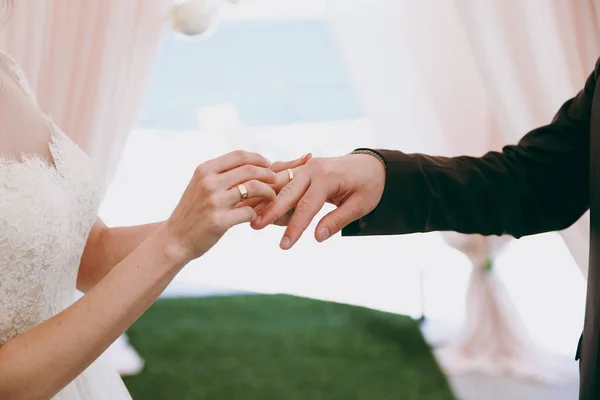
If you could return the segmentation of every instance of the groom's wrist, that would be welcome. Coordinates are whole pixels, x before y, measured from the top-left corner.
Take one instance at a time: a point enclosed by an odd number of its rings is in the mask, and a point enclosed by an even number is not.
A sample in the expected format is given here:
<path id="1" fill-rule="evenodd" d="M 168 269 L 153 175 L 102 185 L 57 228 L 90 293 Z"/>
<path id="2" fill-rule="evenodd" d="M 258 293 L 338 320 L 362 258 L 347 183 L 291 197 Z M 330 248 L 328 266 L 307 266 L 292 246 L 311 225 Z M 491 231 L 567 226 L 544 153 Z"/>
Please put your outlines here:
<path id="1" fill-rule="evenodd" d="M 350 154 L 364 154 L 369 155 L 375 158 L 381 162 L 385 169 L 387 169 L 387 165 L 382 155 L 380 154 L 376 151 L 371 149 L 364 148 L 360 148 L 351 152 Z"/>
<path id="2" fill-rule="evenodd" d="M 342 231 L 342 236 L 358 236 L 366 234 L 365 230 L 369 224 L 369 220 L 371 219 L 373 212 L 372 212 L 352 222 L 345 227 Z M 384 175 L 384 186 L 387 179 L 388 172 L 388 167 L 386 162 L 384 156 L 377 151 L 372 149 L 366 148 L 358 148 L 350 153 L 350 155 L 363 155 L 372 157 L 372 159 L 376 159 L 383 167 L 382 171 Z"/>

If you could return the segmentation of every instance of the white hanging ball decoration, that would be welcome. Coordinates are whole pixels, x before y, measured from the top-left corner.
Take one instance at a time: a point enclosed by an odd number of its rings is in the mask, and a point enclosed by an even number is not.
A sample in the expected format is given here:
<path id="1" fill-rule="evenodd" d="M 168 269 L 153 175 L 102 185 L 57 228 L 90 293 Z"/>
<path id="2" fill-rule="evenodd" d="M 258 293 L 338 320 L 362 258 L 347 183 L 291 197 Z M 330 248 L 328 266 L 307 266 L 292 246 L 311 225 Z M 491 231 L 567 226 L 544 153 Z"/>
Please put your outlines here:
<path id="1" fill-rule="evenodd" d="M 217 0 L 191 0 L 173 6 L 171 13 L 171 17 L 173 29 L 185 35 L 194 36 L 205 34 L 210 31 L 216 24 L 217 17 L 218 13 L 219 5 Z"/>

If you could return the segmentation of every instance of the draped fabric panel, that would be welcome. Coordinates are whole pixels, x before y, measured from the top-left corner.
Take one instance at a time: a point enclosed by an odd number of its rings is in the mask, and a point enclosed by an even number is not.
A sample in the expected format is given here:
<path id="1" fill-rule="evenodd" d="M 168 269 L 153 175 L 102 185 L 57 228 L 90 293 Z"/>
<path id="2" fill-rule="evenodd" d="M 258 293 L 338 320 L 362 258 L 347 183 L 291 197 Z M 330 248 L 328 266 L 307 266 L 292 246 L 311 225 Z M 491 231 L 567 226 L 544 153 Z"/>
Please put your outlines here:
<path id="1" fill-rule="evenodd" d="M 479 156 L 489 150 L 499 150 L 503 145 L 514 143 L 529 130 L 548 123 L 562 102 L 573 96 L 581 88 L 599 54 L 598 10 L 593 1 L 569 2 L 556 1 L 515 3 L 502 1 L 457 0 L 450 2 L 395 0 L 328 0 L 328 9 L 333 35 L 366 113 L 379 135 L 379 147 L 450 156 L 463 155 Z M 473 267 L 467 298 L 465 329 L 441 352 L 449 372 L 476 371 L 535 379 L 545 382 L 557 382 L 559 377 L 567 379 L 530 341 L 513 304 L 496 274 L 484 270 L 488 260 L 493 259 L 509 239 L 449 234 L 443 236 L 451 246 L 460 250 L 471 260 Z M 588 221 L 586 217 L 561 234 L 583 273 L 587 276 Z"/>
<path id="2" fill-rule="evenodd" d="M 88 153 L 103 173 L 105 186 L 109 182 L 115 170 L 126 139 L 136 120 L 145 86 L 153 66 L 172 4 L 171 0 L 94 0 L 90 1 L 56 0 L 16 1 L 12 14 L 0 31 L 0 48 L 12 55 L 24 70 L 37 94 L 40 105 L 66 133 Z"/>
<path id="3" fill-rule="evenodd" d="M 482 2 L 475 0 L 454 0 L 454 5 L 459 15 L 460 22 L 467 35 L 473 59 L 481 76 L 488 100 L 499 126 L 499 133 L 502 143 L 514 143 L 526 132 L 539 126 L 549 123 L 561 104 L 582 89 L 586 78 L 593 71 L 595 62 L 600 55 L 600 6 L 593 0 L 570 2 L 554 1 L 508 3 L 497 0 L 490 2 Z M 589 242 L 589 214 L 585 214 L 574 226 L 560 233 L 584 276 L 587 277 Z"/>
<path id="4" fill-rule="evenodd" d="M 25 72 L 36 94 L 41 108 L 78 144 L 89 154 L 97 166 L 106 189 L 116 169 L 128 135 L 135 124 L 145 88 L 156 57 L 172 4 L 171 0 L 37 0 L 33 1 L 17 1 L 10 17 L 0 31 L 0 48 L 14 57 Z M 121 373 L 135 373 L 142 365 L 142 361 L 134 350 L 128 345 L 126 336 L 122 336 L 105 354 Z"/>

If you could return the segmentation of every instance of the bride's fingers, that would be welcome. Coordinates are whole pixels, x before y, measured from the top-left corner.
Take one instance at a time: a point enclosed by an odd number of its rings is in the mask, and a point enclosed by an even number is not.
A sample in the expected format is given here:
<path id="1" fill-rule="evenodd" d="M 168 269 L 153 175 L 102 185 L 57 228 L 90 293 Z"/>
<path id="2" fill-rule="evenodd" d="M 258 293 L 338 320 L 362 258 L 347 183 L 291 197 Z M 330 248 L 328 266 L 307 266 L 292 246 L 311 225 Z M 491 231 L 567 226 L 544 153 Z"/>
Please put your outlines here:
<path id="1" fill-rule="evenodd" d="M 270 202 L 261 198 L 253 198 L 251 199 L 247 199 L 240 202 L 235 206 L 239 208 L 246 207 L 252 207 L 257 214 L 261 214 L 262 211 L 269 206 Z M 294 209 L 292 209 L 283 216 L 279 218 L 272 222 L 272 225 L 283 226 L 287 226 L 294 212 Z"/>
<path id="2" fill-rule="evenodd" d="M 239 208 L 235 208 L 227 212 L 227 217 L 229 225 L 230 226 L 238 225 L 239 224 L 253 221 L 257 215 L 254 209 L 250 207 L 243 207 Z"/>
<path id="3" fill-rule="evenodd" d="M 266 201 L 261 198 L 250 198 L 248 199 L 242 200 L 235 206 L 238 207 L 251 207 L 255 209 L 263 203 Z"/>
<path id="4" fill-rule="evenodd" d="M 241 183 L 253 180 L 256 180 L 270 184 L 274 184 L 276 179 L 276 174 L 268 168 L 251 165 L 243 165 L 223 173 L 219 177 L 219 187 L 224 188 L 230 188 Z"/>
<path id="5" fill-rule="evenodd" d="M 241 184 L 241 187 L 237 185 L 228 190 L 225 194 L 225 202 L 229 205 L 234 205 L 244 199 L 242 199 L 244 190 L 247 194 L 247 199 L 259 198 L 262 200 L 269 202 L 274 200 L 276 196 L 275 192 L 271 187 L 271 186 L 263 182 L 256 180 L 252 180 Z"/>
<path id="6" fill-rule="evenodd" d="M 237 151 L 231 152 L 215 159 L 203 163 L 199 168 L 204 169 L 208 172 L 217 173 L 225 172 L 243 165 L 251 165 L 266 168 L 272 163 L 260 154 L 238 150 Z"/>

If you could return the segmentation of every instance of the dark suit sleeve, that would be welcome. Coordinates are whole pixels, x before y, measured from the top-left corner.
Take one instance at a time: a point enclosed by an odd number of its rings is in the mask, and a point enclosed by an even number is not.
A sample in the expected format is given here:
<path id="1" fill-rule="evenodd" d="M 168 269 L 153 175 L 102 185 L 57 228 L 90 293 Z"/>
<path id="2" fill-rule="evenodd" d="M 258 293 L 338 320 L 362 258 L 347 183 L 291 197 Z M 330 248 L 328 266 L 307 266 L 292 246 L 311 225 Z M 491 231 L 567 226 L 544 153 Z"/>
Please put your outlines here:
<path id="1" fill-rule="evenodd" d="M 400 151 L 374 150 L 382 156 L 387 166 L 386 184 L 381 201 L 373 212 L 348 226 L 342 232 L 343 236 L 384 235 L 437 231 L 452 231 L 490 235 L 508 234 L 517 237 L 567 228 L 577 220 L 589 207 L 590 117 L 599 66 L 597 62 L 595 71 L 587 80 L 584 89 L 562 106 L 550 124 L 534 130 L 523 137 L 517 145 L 505 147 L 502 152 L 490 152 L 479 158 L 462 156 L 453 158 L 431 156 L 420 154 L 406 154 Z"/>

